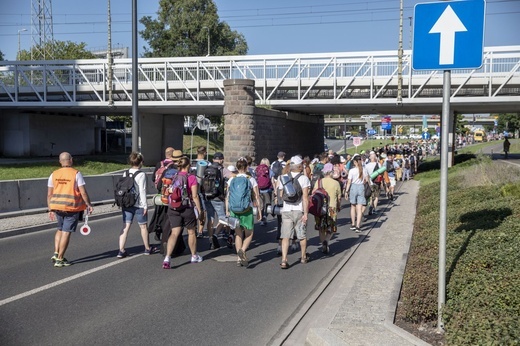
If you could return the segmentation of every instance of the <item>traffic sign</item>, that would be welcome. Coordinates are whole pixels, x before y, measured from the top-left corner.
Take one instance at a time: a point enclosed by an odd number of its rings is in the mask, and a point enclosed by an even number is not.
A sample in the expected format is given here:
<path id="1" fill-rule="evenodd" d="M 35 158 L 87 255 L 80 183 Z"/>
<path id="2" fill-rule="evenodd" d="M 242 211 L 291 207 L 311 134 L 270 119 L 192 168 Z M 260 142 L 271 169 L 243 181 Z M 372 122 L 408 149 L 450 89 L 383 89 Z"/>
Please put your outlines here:
<path id="1" fill-rule="evenodd" d="M 444 70 L 481 67 L 483 58 L 484 21 L 485 9 L 485 0 L 474 0 L 472 1 L 449 1 L 416 4 L 414 10 L 414 22 L 412 64 L 414 70 Z"/>
<path id="2" fill-rule="evenodd" d="M 357 147 L 361 145 L 361 139 L 363 138 L 359 137 L 353 137 L 353 144 L 356 148 Z"/>

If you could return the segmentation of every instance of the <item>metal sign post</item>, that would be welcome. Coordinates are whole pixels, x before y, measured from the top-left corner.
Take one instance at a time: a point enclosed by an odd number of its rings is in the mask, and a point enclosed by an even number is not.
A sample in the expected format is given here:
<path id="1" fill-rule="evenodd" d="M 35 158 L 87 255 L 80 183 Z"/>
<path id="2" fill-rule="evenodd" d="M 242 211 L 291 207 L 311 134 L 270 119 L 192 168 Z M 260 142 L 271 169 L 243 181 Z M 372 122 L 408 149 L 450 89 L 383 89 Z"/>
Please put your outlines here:
<path id="1" fill-rule="evenodd" d="M 449 152 L 448 142 L 450 115 L 451 78 L 451 70 L 445 70 L 443 77 L 443 98 L 442 111 L 441 134 L 441 163 L 440 186 L 440 199 L 439 222 L 439 262 L 438 285 L 438 322 L 437 326 L 438 330 L 444 330 L 444 325 L 442 317 L 442 310 L 445 304 L 446 296 L 446 242 L 447 220 L 447 205 L 448 183 L 448 150 Z"/>

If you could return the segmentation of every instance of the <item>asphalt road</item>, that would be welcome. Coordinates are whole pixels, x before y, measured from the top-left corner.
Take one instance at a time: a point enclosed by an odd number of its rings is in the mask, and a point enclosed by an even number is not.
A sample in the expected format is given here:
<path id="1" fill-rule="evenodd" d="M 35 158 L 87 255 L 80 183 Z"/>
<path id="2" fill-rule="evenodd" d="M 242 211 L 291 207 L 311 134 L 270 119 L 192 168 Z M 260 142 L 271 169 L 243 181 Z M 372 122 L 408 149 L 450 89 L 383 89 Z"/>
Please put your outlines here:
<path id="1" fill-rule="evenodd" d="M 152 344 L 205 345 L 267 345 L 285 336 L 295 317 L 301 315 L 303 305 L 316 288 L 361 239 L 359 235 L 347 229 L 350 208 L 341 210 L 339 218 L 340 228 L 330 247 L 331 254 L 327 257 L 318 251 L 319 239 L 311 224 L 309 230 L 311 261 L 305 265 L 299 263 L 300 252 L 288 255 L 291 266 L 287 271 L 279 268 L 280 259 L 276 253 L 276 221 L 270 217 L 267 228 L 256 224 L 254 240 L 248 255 L 251 264 L 249 268 L 236 267 L 236 256 L 224 245 L 220 250 L 208 251 L 208 239 L 199 240 L 198 247 L 205 260 L 198 264 L 191 264 L 187 253 L 172 260 L 173 270 L 162 270 L 162 255 L 142 256 L 143 248 L 137 226 L 133 224 L 127 244 L 127 251 L 134 255 L 122 260 L 116 259 L 120 216 L 89 222 L 93 232 L 87 237 L 74 233 L 66 256 L 74 265 L 66 268 L 54 268 L 50 260 L 53 252 L 54 229 L 4 239 L 0 239 L 0 251 L 2 258 L 0 269 L 2 283 L 0 293 L 0 345 L 110 345 L 122 343 L 130 345 Z"/>

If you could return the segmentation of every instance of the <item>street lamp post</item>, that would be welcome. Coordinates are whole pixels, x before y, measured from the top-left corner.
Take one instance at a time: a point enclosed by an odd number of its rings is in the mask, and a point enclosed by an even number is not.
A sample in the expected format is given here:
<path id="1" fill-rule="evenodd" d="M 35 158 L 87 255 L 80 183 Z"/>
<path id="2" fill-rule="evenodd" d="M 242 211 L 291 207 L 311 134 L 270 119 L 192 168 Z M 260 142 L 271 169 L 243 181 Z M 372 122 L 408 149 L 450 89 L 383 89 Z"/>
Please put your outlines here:
<path id="1" fill-rule="evenodd" d="M 202 28 L 207 30 L 207 55 L 209 58 L 210 54 L 210 31 L 209 27 L 205 26 Z"/>
<path id="2" fill-rule="evenodd" d="M 23 32 L 27 31 L 26 27 L 18 30 L 18 61 L 20 58 L 21 47 L 20 40 L 20 33 Z"/>

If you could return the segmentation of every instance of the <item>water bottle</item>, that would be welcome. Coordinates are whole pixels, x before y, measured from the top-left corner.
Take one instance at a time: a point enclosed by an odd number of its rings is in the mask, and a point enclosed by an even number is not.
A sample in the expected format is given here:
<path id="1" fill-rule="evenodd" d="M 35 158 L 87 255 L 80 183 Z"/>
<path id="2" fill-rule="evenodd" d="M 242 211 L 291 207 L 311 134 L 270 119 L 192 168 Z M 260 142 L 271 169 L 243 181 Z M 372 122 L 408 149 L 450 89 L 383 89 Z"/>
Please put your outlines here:
<path id="1" fill-rule="evenodd" d="M 293 197 L 297 194 L 296 193 L 293 183 L 292 185 L 292 177 L 291 177 L 288 175 L 282 175 L 280 178 L 280 180 L 283 186 L 284 194 L 289 197 Z"/>
<path id="2" fill-rule="evenodd" d="M 219 223 L 229 226 L 231 229 L 235 229 L 239 227 L 240 225 L 240 220 L 237 218 L 224 216 L 220 216 L 219 219 Z"/>

